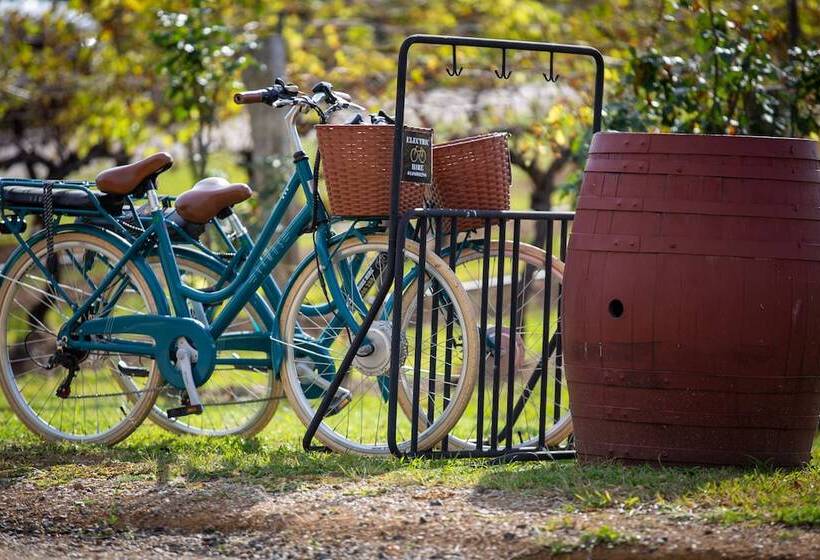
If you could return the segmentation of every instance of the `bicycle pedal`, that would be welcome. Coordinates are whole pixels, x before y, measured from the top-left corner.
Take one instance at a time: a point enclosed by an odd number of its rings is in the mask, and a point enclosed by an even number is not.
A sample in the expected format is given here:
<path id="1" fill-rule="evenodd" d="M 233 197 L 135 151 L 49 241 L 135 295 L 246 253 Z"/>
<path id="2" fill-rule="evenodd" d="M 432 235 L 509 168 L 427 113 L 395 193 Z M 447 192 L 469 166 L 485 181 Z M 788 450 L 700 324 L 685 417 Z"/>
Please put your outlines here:
<path id="1" fill-rule="evenodd" d="M 149 377 L 150 370 L 136 366 L 131 366 L 126 363 L 122 360 L 118 360 L 117 366 L 119 373 L 126 376 L 133 377 L 145 378 Z"/>
<path id="2" fill-rule="evenodd" d="M 204 408 L 201 404 L 199 405 L 191 405 L 185 406 L 169 409 L 165 412 L 168 418 L 177 418 L 190 415 L 197 414 L 197 415 L 202 414 Z"/>
<path id="3" fill-rule="evenodd" d="M 338 390 L 336 395 L 333 399 L 325 415 L 327 417 L 337 414 L 352 402 L 352 393 L 341 386 Z"/>

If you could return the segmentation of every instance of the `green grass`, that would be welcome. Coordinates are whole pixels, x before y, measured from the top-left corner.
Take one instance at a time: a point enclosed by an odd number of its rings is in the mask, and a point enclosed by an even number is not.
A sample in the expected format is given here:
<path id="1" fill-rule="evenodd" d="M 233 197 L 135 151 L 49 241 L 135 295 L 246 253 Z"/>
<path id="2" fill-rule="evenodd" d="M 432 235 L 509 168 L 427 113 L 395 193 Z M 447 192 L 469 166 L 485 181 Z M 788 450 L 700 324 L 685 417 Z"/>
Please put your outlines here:
<path id="1" fill-rule="evenodd" d="M 560 529 L 574 528 L 574 523 L 561 523 L 550 525 L 544 528 L 546 530 L 541 539 L 543 546 L 554 555 L 568 554 L 579 549 L 611 548 L 636 542 L 638 538 L 633 535 L 625 534 L 607 525 L 602 525 L 594 529 L 581 532 L 577 540 L 568 541 L 556 535 L 555 530 Z"/>
<path id="2" fill-rule="evenodd" d="M 580 540 L 581 545 L 586 548 L 592 548 L 598 546 L 603 546 L 609 548 L 622 544 L 632 542 L 634 538 L 624 534 L 606 525 L 604 525 L 594 530 L 582 533 Z"/>
<path id="3" fill-rule="evenodd" d="M 577 511 L 641 509 L 664 511 L 691 511 L 709 523 L 777 523 L 786 526 L 820 526 L 820 445 L 815 445 L 813 462 L 805 468 L 788 471 L 760 467 L 752 469 L 638 466 L 625 467 L 615 464 L 581 465 L 575 462 L 491 464 L 477 460 L 448 460 L 444 461 L 380 459 L 325 453 L 305 453 L 300 446 L 302 429 L 286 406 L 281 407 L 269 428 L 259 437 L 248 441 L 237 438 L 217 439 L 174 437 L 149 424 L 142 427 L 130 438 L 114 448 L 43 443 L 30 434 L 8 412 L 4 404 L 0 406 L 0 488 L 22 479 L 41 487 L 66 485 L 78 477 L 150 482 L 177 477 L 190 481 L 226 479 L 260 485 L 281 491 L 317 483 L 367 481 L 372 485 L 362 492 L 377 494 L 392 486 L 415 485 L 501 490 L 518 494 L 548 496 L 569 515 Z"/>
<path id="4" fill-rule="evenodd" d="M 814 462 L 804 469 L 787 472 L 775 472 L 756 470 L 740 474 L 733 478 L 709 482 L 692 497 L 694 503 L 713 508 L 712 519 L 724 523 L 731 523 L 741 521 L 759 521 L 776 522 L 788 525 L 820 525 L 820 465 L 818 459 L 817 445 L 815 445 Z"/>

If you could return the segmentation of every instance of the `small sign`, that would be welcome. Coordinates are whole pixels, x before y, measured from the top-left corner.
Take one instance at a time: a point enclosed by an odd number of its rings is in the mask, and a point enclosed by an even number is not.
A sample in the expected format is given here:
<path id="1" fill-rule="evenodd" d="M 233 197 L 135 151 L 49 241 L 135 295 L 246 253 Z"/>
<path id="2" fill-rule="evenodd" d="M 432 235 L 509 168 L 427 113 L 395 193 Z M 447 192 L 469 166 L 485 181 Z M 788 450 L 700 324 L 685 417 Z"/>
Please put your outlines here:
<path id="1" fill-rule="evenodd" d="M 404 136 L 402 174 L 402 181 L 427 184 L 432 183 L 432 130 L 405 130 Z"/>

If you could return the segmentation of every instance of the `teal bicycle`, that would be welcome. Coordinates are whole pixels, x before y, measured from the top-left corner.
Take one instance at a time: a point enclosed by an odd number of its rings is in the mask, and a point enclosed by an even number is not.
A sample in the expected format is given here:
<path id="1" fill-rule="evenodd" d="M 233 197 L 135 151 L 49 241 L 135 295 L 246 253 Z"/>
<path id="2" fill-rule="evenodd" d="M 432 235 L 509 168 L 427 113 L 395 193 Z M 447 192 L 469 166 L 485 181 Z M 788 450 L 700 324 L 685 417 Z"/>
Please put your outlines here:
<path id="1" fill-rule="evenodd" d="M 308 424 L 368 310 L 386 268 L 387 236 L 370 228 L 353 226 L 334 234 L 325 209 L 313 194 L 311 165 L 301 146 L 294 119 L 300 112 L 321 112 L 320 103 L 340 103 L 326 90 L 307 95 L 279 82 L 270 88 L 236 95 L 238 103 L 258 102 L 289 109 L 286 117 L 294 147 L 294 173 L 253 246 L 238 265 L 215 286 L 200 289 L 184 282 L 157 189 L 157 178 L 167 165 L 156 162 L 142 165 L 145 175 L 116 172 L 96 184 L 106 194 L 92 193 L 96 200 L 130 194 L 138 186 L 146 191 L 152 223 L 131 239 L 104 228 L 80 223 L 56 225 L 26 241 L 15 228 L 20 222 L 13 206 L 3 207 L 4 225 L 21 244 L 5 265 L 0 290 L 0 384 L 12 408 L 29 428 L 47 439 L 112 444 L 128 436 L 154 409 L 158 394 L 170 387 L 182 395 L 179 405 L 164 411 L 169 419 L 201 414 L 209 404 L 200 398 L 200 389 L 218 381 L 218 366 L 251 367 L 265 364 L 279 373 L 287 398 L 298 417 Z M 423 361 L 431 351 L 452 356 L 450 398 L 441 402 L 435 421 L 420 428 L 419 446 L 434 446 L 458 420 L 471 396 L 478 358 L 475 314 L 457 278 L 441 259 L 427 253 L 423 275 L 416 272 L 420 248 L 411 242 L 402 257 L 407 274 L 406 291 L 386 301 L 354 361 L 354 366 L 317 436 L 333 450 L 386 455 L 387 371 L 390 363 L 391 301 L 401 296 L 406 310 L 418 304 L 439 308 L 453 319 L 435 326 L 412 324 L 413 313 L 404 314 L 400 362 L 410 369 L 416 357 L 407 352 L 418 336 L 424 341 Z M 302 262 L 272 306 L 258 294 L 285 252 L 310 231 L 315 251 Z M 196 211 L 198 219 L 213 218 L 250 195 L 246 185 L 215 183 L 189 199 L 189 215 Z M 89 189 L 59 183 L 44 190 L 42 210 L 59 214 L 60 204 L 48 198 L 63 190 Z M 288 224 L 282 224 L 286 211 L 301 191 L 306 204 Z M 249 329 L 229 329 L 250 304 Z M 31 313 L 32 304 L 47 306 L 46 313 Z M 430 387 L 441 387 L 442 380 L 430 380 Z M 409 441 L 409 419 L 403 431 Z M 428 343 L 439 340 L 439 349 Z"/>
<path id="2" fill-rule="evenodd" d="M 244 351 L 242 360 L 234 359 L 229 351 L 217 350 L 217 376 L 199 394 L 209 405 L 201 414 L 169 419 L 165 411 L 178 405 L 185 398 L 184 392 L 166 384 L 158 395 L 149 419 L 174 433 L 213 436 L 238 435 L 249 437 L 259 432 L 273 416 L 282 397 L 281 385 L 269 359 L 270 351 L 264 348 L 256 352 Z M 227 244 L 223 250 L 215 251 L 199 241 L 207 226 L 186 221 L 172 208 L 173 198 L 163 196 L 165 218 L 181 277 L 185 284 L 203 289 L 213 289 L 223 284 L 247 250 L 245 246 L 253 243 L 247 233 L 239 237 L 228 227 L 215 227 L 208 237 L 222 234 Z M 55 220 L 76 220 L 71 229 L 76 230 L 79 225 L 100 227 L 111 231 L 128 241 L 132 241 L 150 225 L 151 217 L 146 205 L 135 207 L 131 203 L 144 196 L 132 180 L 125 184 L 129 196 L 115 202 L 110 194 L 92 191 L 93 183 L 60 181 L 53 186 L 52 198 Z M 26 215 L 44 213 L 43 181 L 22 179 L 0 178 L 0 198 L 6 217 L 0 227 L 19 236 Z M 11 348 L 10 362 L 18 372 L 37 365 L 37 359 L 29 359 L 50 350 L 38 348 L 36 328 L 52 319 L 46 316 L 52 312 L 49 290 L 32 291 L 26 299 L 28 331 L 15 332 L 15 338 L 26 341 Z M 227 328 L 229 332 L 263 331 L 272 321 L 270 308 L 255 296 Z M 124 175 L 139 177 L 147 174 L 158 159 L 171 163 L 170 155 L 156 154 L 145 160 L 104 172 L 99 177 L 101 186 L 108 190 L 115 188 L 107 179 Z M 145 369 L 128 366 L 127 361 L 117 360 L 116 366 L 124 376 L 146 376 Z M 197 316 L 212 316 L 218 307 L 189 302 L 191 313 Z M 160 262 L 156 250 L 147 260 L 162 281 Z M 273 302 L 279 293 L 275 284 L 267 283 L 263 291 L 266 297 L 270 292 Z M 191 191 L 198 191 L 214 182 L 213 178 L 196 185 Z M 22 243 L 34 244 L 40 238 L 36 236 Z M 95 207 L 100 201 L 106 205 L 102 209 Z"/>

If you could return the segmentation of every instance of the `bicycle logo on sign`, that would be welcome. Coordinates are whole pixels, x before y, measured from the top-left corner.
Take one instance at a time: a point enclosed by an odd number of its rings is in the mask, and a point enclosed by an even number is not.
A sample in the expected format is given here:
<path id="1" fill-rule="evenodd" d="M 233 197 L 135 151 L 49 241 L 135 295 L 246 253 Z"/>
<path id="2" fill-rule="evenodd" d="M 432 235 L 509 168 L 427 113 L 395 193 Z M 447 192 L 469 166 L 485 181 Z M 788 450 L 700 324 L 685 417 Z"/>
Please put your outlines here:
<path id="1" fill-rule="evenodd" d="M 424 164 L 426 161 L 426 150 L 419 146 L 414 146 L 410 152 L 410 161 L 413 163 L 417 163 Z"/>

